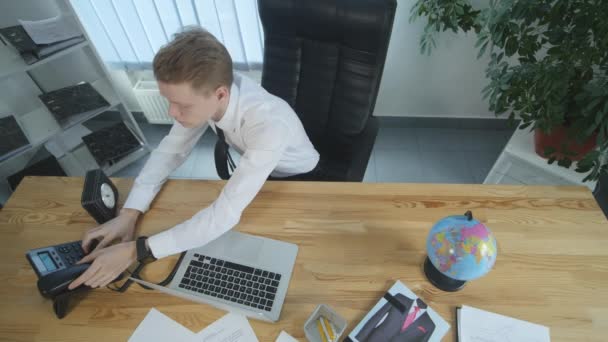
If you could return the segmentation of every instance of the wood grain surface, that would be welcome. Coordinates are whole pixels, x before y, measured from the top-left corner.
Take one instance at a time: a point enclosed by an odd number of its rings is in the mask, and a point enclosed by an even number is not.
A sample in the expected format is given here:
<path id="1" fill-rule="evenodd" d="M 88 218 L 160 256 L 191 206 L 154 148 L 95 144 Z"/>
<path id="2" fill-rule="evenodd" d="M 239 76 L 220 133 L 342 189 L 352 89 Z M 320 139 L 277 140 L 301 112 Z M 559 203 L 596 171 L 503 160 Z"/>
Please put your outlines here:
<path id="1" fill-rule="evenodd" d="M 268 182 L 243 215 L 238 231 L 299 244 L 299 252 L 280 321 L 275 324 L 249 320 L 260 341 L 274 341 L 282 329 L 304 342 L 303 324 L 318 304 L 328 304 L 348 321 L 347 333 L 355 326 L 394 282 L 400 280 L 421 297 L 453 326 L 443 341 L 455 341 L 455 307 L 467 305 L 550 326 L 552 341 L 608 341 L 608 222 L 587 187 L 551 187 L 464 185 Z M 219 310 L 134 286 L 123 294 L 104 289 L 95 289 L 63 320 L 55 318 L 49 301 L 40 296 L 36 287 L 36 276 L 25 257 L 26 250 L 81 239 L 83 232 L 96 225 L 80 205 L 83 178 L 51 177 L 26 177 L 0 214 L 0 247 L 2 285 L 0 289 L 0 341 L 126 341 L 152 306 L 196 333 L 225 314 Z M 495 268 L 486 276 L 470 283 L 459 293 L 447 293 L 437 290 L 426 280 L 422 271 L 427 233 L 436 221 L 448 215 L 462 214 L 468 209 L 495 233 L 500 248 Z M 225 183 L 221 181 L 169 180 L 149 210 L 138 223 L 138 234 L 150 235 L 169 228 L 189 218 L 214 200 Z M 163 279 L 177 258 L 168 257 L 151 265 L 144 276 L 151 281 Z M 114 178 L 123 203 L 132 184 L 132 179 Z"/>

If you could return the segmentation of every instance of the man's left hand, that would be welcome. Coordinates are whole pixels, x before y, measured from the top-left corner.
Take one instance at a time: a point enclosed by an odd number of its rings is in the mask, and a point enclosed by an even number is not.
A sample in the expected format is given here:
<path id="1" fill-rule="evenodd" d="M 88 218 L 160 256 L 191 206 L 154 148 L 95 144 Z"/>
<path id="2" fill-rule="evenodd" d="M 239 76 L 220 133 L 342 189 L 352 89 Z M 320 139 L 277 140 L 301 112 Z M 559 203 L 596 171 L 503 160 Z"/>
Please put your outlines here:
<path id="1" fill-rule="evenodd" d="M 130 241 L 110 246 L 96 251 L 82 258 L 77 264 L 88 263 L 93 262 L 89 268 L 69 285 L 67 289 L 71 290 L 83 284 L 93 288 L 99 287 L 103 287 L 110 283 L 115 279 L 134 262 L 137 260 L 136 241 Z"/>

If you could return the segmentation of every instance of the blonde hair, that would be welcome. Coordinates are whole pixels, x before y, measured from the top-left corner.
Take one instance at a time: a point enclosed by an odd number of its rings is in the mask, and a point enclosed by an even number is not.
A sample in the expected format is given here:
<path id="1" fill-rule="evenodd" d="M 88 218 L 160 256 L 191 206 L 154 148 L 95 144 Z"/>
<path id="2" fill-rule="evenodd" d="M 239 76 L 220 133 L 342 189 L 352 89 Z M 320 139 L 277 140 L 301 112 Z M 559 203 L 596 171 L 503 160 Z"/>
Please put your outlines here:
<path id="1" fill-rule="evenodd" d="M 209 32 L 199 27 L 189 27 L 174 35 L 173 40 L 161 48 L 154 58 L 153 63 L 154 75 L 158 81 L 175 84 L 185 82 L 191 82 L 191 86 L 196 90 L 213 91 L 221 86 L 231 87 L 233 80 L 233 71 L 232 60 L 225 46 L 220 42 Z"/>

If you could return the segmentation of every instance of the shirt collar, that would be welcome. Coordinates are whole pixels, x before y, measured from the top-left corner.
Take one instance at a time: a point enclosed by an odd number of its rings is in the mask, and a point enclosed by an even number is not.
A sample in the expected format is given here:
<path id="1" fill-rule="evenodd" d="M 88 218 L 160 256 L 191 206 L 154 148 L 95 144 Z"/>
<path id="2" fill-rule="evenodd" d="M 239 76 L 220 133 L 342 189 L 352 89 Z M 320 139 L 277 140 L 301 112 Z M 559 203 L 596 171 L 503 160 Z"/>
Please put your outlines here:
<path id="1" fill-rule="evenodd" d="M 218 127 L 224 131 L 228 131 L 232 129 L 234 125 L 236 118 L 237 105 L 239 97 L 239 90 L 234 81 L 231 86 L 230 91 L 229 103 L 227 107 L 226 111 L 223 116 L 220 120 L 213 123 Z"/>
<path id="2" fill-rule="evenodd" d="M 414 301 L 408 313 L 408 314 L 411 313 L 415 312 L 415 308 L 417 307 L 418 308 L 418 312 L 416 316 L 414 317 L 416 318 L 420 317 L 426 310 L 428 308 L 424 308 L 424 310 L 422 307 L 418 306 L 417 301 Z"/>

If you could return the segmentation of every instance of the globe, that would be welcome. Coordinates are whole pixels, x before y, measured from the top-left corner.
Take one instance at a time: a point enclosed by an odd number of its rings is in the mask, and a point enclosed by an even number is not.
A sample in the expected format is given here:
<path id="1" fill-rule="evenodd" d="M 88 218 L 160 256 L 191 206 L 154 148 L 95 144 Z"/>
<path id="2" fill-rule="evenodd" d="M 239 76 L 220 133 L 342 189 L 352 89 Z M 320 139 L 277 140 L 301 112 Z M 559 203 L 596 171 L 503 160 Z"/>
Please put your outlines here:
<path id="1" fill-rule="evenodd" d="M 427 257 L 424 267 L 427 278 L 437 287 L 446 291 L 455 291 L 461 289 L 467 281 L 473 280 L 482 277 L 490 271 L 495 263 L 497 255 L 497 242 L 491 231 L 482 223 L 474 219 L 470 211 L 463 215 L 449 216 L 437 222 L 432 228 L 428 236 L 426 245 Z"/>

